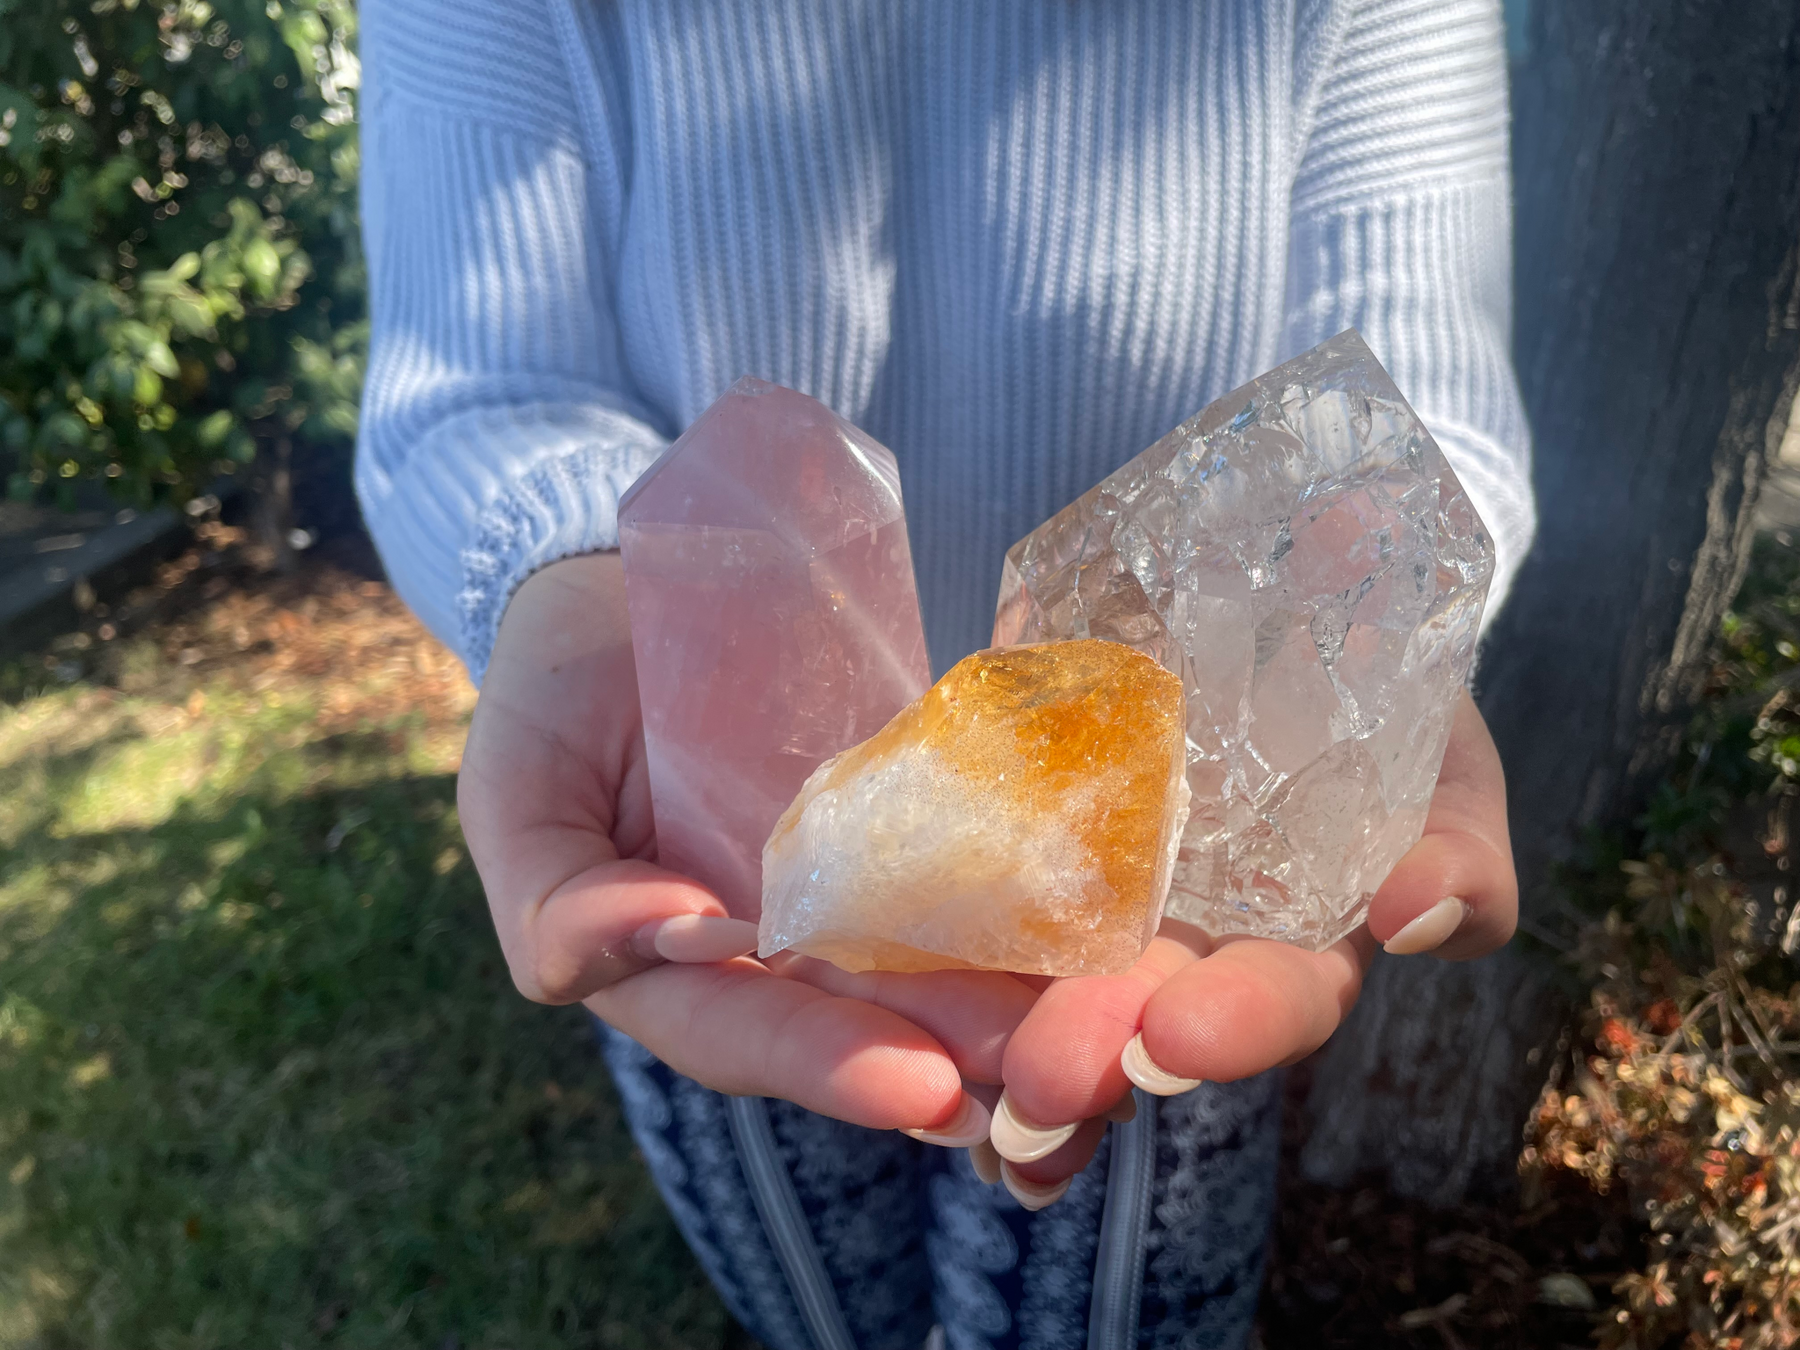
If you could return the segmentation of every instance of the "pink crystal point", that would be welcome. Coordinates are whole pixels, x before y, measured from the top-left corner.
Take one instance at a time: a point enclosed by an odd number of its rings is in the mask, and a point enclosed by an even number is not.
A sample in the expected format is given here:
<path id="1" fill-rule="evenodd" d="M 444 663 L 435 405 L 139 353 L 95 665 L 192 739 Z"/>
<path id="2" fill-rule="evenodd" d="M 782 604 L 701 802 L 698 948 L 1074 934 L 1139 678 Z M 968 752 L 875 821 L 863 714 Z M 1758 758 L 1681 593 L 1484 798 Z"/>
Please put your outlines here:
<path id="1" fill-rule="evenodd" d="M 661 865 L 707 884 L 737 917 L 755 920 L 761 910 L 761 851 L 770 831 L 813 770 L 830 757 L 872 735 L 931 685 L 895 459 L 885 448 L 809 396 L 747 377 L 731 387 L 639 478 L 620 503 L 619 530 Z"/>

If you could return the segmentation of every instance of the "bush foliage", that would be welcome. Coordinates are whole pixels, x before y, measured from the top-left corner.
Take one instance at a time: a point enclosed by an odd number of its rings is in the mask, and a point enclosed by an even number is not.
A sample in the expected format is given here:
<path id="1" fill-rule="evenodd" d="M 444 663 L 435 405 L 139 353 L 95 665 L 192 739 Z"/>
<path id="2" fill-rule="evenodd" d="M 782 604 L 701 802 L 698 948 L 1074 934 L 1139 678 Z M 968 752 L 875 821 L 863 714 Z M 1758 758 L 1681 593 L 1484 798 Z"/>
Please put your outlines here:
<path id="1" fill-rule="evenodd" d="M 105 477 L 128 499 L 187 495 L 284 436 L 338 442 L 353 434 L 365 339 L 362 267 L 356 231 L 355 20 L 351 0 L 87 0 L 0 0 L 0 457 L 10 461 L 14 496 L 71 495 L 78 482 Z"/>

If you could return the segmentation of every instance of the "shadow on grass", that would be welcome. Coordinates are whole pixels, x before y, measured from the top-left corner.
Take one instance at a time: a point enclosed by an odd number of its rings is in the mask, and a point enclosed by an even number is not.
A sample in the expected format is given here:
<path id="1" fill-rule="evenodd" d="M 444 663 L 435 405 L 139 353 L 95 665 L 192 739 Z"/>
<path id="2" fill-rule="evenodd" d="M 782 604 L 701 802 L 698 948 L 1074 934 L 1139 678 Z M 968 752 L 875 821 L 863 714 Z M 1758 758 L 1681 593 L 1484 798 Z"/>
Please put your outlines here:
<path id="1" fill-rule="evenodd" d="M 424 1347 L 428 1350 L 720 1345 L 727 1323 L 638 1166 L 580 1011 L 534 1008 L 511 988 L 456 826 L 450 776 L 380 780 L 293 796 L 260 790 L 178 810 L 155 827 L 60 837 L 37 831 L 0 859 L 0 1176 L 0 1329 L 0 1348 L 198 1350 L 202 1347 Z M 47 783 L 77 783 L 95 750 L 46 765 Z"/>

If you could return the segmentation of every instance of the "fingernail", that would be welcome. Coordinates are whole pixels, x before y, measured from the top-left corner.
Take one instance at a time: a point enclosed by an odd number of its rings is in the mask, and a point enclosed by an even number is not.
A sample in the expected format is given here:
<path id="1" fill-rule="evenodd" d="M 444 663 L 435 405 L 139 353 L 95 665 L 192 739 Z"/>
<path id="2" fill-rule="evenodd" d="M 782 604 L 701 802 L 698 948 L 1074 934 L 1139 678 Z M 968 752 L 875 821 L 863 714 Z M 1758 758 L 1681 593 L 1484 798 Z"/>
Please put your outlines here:
<path id="1" fill-rule="evenodd" d="M 685 914 L 644 925 L 634 936 L 633 945 L 647 955 L 652 954 L 667 961 L 683 963 L 711 963 L 724 961 L 755 951 L 757 944 L 757 924 L 722 916 Z"/>
<path id="2" fill-rule="evenodd" d="M 956 1115 L 946 1124 L 931 1128 L 910 1128 L 900 1131 L 923 1142 L 949 1148 L 968 1147 L 987 1140 L 991 1118 L 988 1111 L 980 1102 L 965 1092 Z"/>
<path id="3" fill-rule="evenodd" d="M 1127 1077 L 1138 1087 L 1156 1096 L 1172 1096 L 1191 1090 L 1200 1085 L 1202 1080 L 1175 1075 L 1157 1065 L 1147 1052 L 1141 1031 L 1128 1044 L 1121 1056 L 1121 1066 Z"/>
<path id="4" fill-rule="evenodd" d="M 1001 1179 L 1008 1191 L 1021 1206 L 1030 1211 L 1041 1210 L 1061 1199 L 1070 1187 L 1072 1178 L 1066 1178 L 1060 1182 L 1048 1185 L 1033 1182 L 1019 1175 L 1010 1163 L 1003 1160 L 1000 1166 Z"/>
<path id="5" fill-rule="evenodd" d="M 1103 1118 L 1110 1122 L 1124 1123 L 1136 1119 L 1137 1107 L 1134 1096 L 1128 1093 L 1103 1114 Z"/>
<path id="6" fill-rule="evenodd" d="M 1001 1158 L 1021 1163 L 1035 1161 L 1053 1152 L 1072 1137 L 1078 1127 L 1079 1122 L 1053 1127 L 1046 1127 L 1024 1121 L 1014 1112 L 1007 1095 L 1003 1093 L 994 1110 L 989 1135 L 990 1141 Z"/>
<path id="7" fill-rule="evenodd" d="M 1460 898 L 1450 897 L 1440 901 L 1408 923 L 1383 944 L 1386 953 L 1397 955 L 1421 954 L 1436 949 L 1452 936 L 1468 916 L 1470 908 Z"/>
<path id="8" fill-rule="evenodd" d="M 1001 1182 L 1002 1161 L 990 1142 L 983 1140 L 969 1146 L 968 1154 L 971 1165 L 978 1178 L 986 1185 L 991 1185 Z"/>

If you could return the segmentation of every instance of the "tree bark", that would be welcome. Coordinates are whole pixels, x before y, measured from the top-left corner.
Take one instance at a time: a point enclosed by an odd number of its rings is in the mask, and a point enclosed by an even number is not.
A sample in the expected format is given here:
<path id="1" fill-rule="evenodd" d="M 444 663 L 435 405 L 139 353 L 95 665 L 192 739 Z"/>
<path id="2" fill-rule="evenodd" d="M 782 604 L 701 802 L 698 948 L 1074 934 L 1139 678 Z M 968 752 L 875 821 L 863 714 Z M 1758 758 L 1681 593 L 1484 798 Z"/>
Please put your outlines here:
<path id="1" fill-rule="evenodd" d="M 1585 830 L 1629 822 L 1673 746 L 1722 613 L 1743 575 L 1762 464 L 1778 445 L 1800 373 L 1800 6 L 1789 0 L 1572 4 L 1539 2 L 1515 38 L 1516 360 L 1535 435 L 1539 537 L 1482 651 L 1476 691 L 1506 761 L 1526 932 L 1562 946 L 1569 924 L 1553 880 Z M 1341 1183 L 1374 1171 L 1398 1191 L 1443 1203 L 1510 1184 L 1522 1125 L 1544 1077 L 1543 1055 L 1564 1024 L 1570 991 L 1555 960 L 1518 942 L 1502 955 L 1462 966 L 1379 957 L 1356 1012 L 1322 1057 L 1309 1101 L 1313 1128 L 1302 1161 L 1310 1177 Z"/>
<path id="2" fill-rule="evenodd" d="M 252 480 L 251 532 L 260 567 L 279 575 L 291 574 L 297 567 L 297 555 L 292 541 L 293 521 L 292 441 L 289 435 L 280 433 L 260 442 Z"/>

